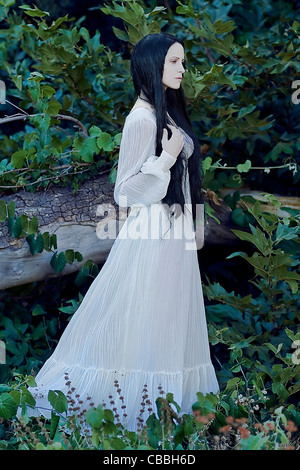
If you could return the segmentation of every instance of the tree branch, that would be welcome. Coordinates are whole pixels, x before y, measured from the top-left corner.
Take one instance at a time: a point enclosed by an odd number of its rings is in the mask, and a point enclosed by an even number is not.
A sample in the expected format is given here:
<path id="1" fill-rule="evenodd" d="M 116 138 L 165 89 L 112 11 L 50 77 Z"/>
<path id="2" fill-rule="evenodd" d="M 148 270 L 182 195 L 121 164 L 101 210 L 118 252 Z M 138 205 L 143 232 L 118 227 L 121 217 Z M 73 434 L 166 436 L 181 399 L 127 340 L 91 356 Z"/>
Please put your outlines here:
<path id="1" fill-rule="evenodd" d="M 71 116 L 58 114 L 56 115 L 51 115 L 50 114 L 51 118 L 63 120 L 68 120 L 73 122 L 81 129 L 82 133 L 85 137 L 89 136 L 88 132 L 86 128 L 80 121 L 73 117 Z M 31 117 L 39 116 L 43 116 L 46 114 L 44 113 L 38 113 L 36 114 L 31 114 L 33 115 L 25 114 L 17 114 L 5 117 L 0 119 L 0 124 L 1 124 L 18 120 L 23 120 L 27 119 Z"/>

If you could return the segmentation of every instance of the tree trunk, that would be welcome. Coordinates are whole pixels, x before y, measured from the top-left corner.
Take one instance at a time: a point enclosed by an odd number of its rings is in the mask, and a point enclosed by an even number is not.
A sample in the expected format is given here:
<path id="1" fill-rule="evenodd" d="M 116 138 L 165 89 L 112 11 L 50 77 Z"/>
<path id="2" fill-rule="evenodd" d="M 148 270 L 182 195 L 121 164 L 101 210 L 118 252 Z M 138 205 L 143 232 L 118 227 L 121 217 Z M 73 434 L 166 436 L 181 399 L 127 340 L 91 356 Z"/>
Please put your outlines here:
<path id="1" fill-rule="evenodd" d="M 57 236 L 57 251 L 61 252 L 70 249 L 81 252 L 84 261 L 67 264 L 61 273 L 55 273 L 49 262 L 54 252 L 43 251 L 34 255 L 30 253 L 29 246 L 25 238 L 11 238 L 6 223 L 1 223 L 0 228 L 0 289 L 5 289 L 11 287 L 62 275 L 77 271 L 88 259 L 97 264 L 104 264 L 114 241 L 129 212 L 124 209 L 119 209 L 113 198 L 113 191 L 114 185 L 109 182 L 107 174 L 102 175 L 91 178 L 84 182 L 76 194 L 72 195 L 69 188 L 65 187 L 53 186 L 49 189 L 32 193 L 24 191 L 5 197 L 6 202 L 14 200 L 16 207 L 16 215 L 26 214 L 30 218 L 34 216 L 38 217 L 39 229 L 40 233 L 48 232 Z M 220 224 L 210 218 L 204 232 L 204 241 L 205 245 L 218 244 L 233 244 L 237 242 L 237 238 L 230 229 L 237 228 L 231 221 L 231 210 L 222 199 L 218 199 L 215 193 L 208 190 L 205 194 L 205 198 L 215 210 L 215 216 L 220 220 Z M 300 206 L 298 198 L 296 207 Z M 200 240 L 199 248 L 203 244 Z"/>

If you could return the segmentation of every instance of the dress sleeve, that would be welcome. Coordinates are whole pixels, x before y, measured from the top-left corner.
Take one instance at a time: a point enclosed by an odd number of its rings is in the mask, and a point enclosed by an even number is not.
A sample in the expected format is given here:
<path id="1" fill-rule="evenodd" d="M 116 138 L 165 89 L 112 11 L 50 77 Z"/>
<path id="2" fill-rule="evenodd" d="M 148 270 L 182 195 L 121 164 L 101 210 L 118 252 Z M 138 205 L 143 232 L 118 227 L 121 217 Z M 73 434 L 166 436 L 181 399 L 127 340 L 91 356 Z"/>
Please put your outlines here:
<path id="1" fill-rule="evenodd" d="M 130 207 L 134 205 L 149 205 L 161 201 L 166 194 L 171 176 L 170 169 L 176 162 L 177 159 L 164 150 L 159 157 L 155 155 L 156 141 L 156 122 L 149 117 L 139 114 L 126 120 L 124 125 L 120 147 L 117 174 L 114 192 L 114 198 L 117 204 L 123 207 Z"/>

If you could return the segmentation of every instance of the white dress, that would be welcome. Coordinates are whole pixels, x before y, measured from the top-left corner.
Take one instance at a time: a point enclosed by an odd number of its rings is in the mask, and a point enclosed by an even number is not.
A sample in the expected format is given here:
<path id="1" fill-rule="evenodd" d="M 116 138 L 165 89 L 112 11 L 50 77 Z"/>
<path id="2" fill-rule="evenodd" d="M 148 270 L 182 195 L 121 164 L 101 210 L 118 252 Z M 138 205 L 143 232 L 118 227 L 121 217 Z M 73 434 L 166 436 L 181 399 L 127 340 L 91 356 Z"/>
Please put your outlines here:
<path id="1" fill-rule="evenodd" d="M 176 159 L 164 150 L 158 158 L 155 154 L 156 117 L 149 109 L 137 108 L 126 117 L 122 135 L 114 197 L 117 204 L 130 207 L 130 212 L 114 242 L 106 261 L 65 330 L 55 350 L 36 376 L 37 387 L 29 389 L 36 399 L 36 409 L 29 414 L 50 417 L 47 395 L 49 390 L 60 390 L 66 394 L 68 389 L 64 376 L 67 371 L 71 383 L 83 402 L 82 407 L 88 408 L 87 397 L 91 397 L 96 406 L 104 402 L 108 408 L 113 408 L 109 398 L 111 394 L 122 419 L 121 401 L 114 382 L 118 381 L 125 402 L 127 418 L 120 421 L 130 430 L 136 430 L 137 418 L 140 414 L 144 386 L 155 413 L 155 399 L 160 396 L 160 385 L 165 393 L 172 393 L 183 413 L 191 413 L 193 404 L 197 399 L 196 392 L 217 392 L 219 388 L 214 368 L 211 362 L 201 281 L 191 215 L 189 211 L 176 219 L 172 217 L 171 229 L 168 215 L 163 209 L 161 200 L 166 194 L 171 175 L 170 170 Z M 193 142 L 183 129 L 186 175 L 183 185 L 186 202 L 190 202 L 187 160 L 193 151 Z M 149 414 L 147 404 L 143 416 L 145 422 Z M 186 225 L 182 230 L 183 219 Z"/>

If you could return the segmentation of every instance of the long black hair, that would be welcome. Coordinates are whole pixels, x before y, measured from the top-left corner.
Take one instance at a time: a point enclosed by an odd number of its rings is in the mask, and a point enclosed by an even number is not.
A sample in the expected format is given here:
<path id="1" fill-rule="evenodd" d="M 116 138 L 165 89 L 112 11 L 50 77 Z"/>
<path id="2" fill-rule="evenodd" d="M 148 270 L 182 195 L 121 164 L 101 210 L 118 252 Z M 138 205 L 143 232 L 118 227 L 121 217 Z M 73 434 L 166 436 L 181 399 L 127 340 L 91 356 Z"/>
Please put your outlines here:
<path id="1" fill-rule="evenodd" d="M 166 123 L 172 124 L 167 115 L 168 113 L 177 126 L 182 128 L 191 138 L 194 144 L 194 150 L 188 161 L 189 178 L 193 216 L 194 222 L 196 219 L 196 210 L 197 204 L 203 204 L 202 187 L 203 179 L 202 156 L 199 141 L 193 131 L 191 122 L 188 114 L 186 101 L 183 90 L 181 86 L 177 89 L 172 89 L 168 87 L 165 91 L 162 81 L 165 59 L 168 49 L 175 43 L 180 43 L 184 48 L 184 44 L 182 40 L 168 33 L 156 33 L 145 35 L 134 47 L 131 56 L 131 72 L 134 88 L 138 96 L 143 92 L 150 104 L 155 108 L 157 124 L 156 149 L 156 155 L 160 155 L 162 151 L 162 143 L 163 129 L 167 128 L 170 139 L 171 132 Z M 171 208 L 174 204 L 180 205 L 183 212 L 184 210 L 185 198 L 182 189 L 182 181 L 184 170 L 183 160 L 184 155 L 182 150 L 175 163 L 171 168 L 171 177 L 166 196 L 161 200 Z"/>

